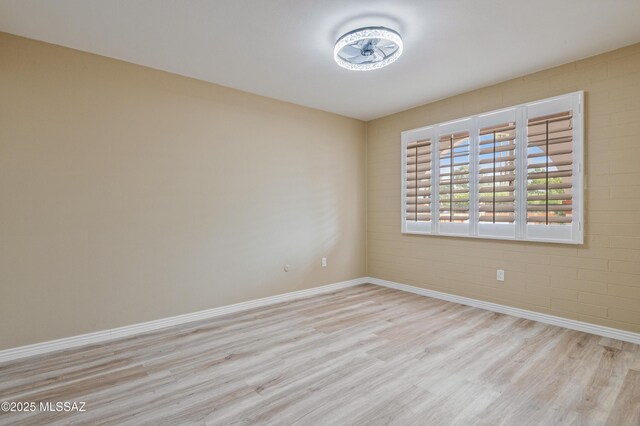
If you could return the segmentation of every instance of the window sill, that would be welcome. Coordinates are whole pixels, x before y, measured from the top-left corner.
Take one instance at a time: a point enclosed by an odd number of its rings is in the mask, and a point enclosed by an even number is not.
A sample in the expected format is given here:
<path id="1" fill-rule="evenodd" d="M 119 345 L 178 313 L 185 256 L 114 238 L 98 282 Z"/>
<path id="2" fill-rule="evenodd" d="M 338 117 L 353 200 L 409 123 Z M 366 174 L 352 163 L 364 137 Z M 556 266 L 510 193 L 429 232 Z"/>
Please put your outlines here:
<path id="1" fill-rule="evenodd" d="M 500 236 L 480 235 L 474 235 L 464 234 L 466 235 L 447 233 L 438 233 L 423 231 L 404 231 L 400 231 L 403 235 L 416 235 L 440 237 L 468 239 L 478 239 L 497 240 L 519 242 L 549 243 L 556 244 L 579 245 L 584 244 L 584 241 L 580 240 L 567 240 L 547 238 L 520 238 Z"/>

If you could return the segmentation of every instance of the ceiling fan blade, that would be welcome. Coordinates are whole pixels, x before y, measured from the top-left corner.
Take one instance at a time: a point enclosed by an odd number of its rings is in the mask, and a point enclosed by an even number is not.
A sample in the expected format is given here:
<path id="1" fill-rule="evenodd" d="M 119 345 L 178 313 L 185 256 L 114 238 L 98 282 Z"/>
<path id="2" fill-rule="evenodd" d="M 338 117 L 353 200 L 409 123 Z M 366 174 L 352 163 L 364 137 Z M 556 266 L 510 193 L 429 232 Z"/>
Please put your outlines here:
<path id="1" fill-rule="evenodd" d="M 355 58 L 359 58 L 364 55 L 360 53 L 353 55 L 346 55 L 342 53 L 339 53 L 339 56 L 345 60 L 352 62 Z"/>
<path id="2" fill-rule="evenodd" d="M 352 45 L 347 45 L 341 49 L 341 51 L 345 56 L 354 57 L 352 56 L 357 56 L 361 54 L 361 50 L 356 47 Z"/>
<path id="3" fill-rule="evenodd" d="M 364 63 L 370 61 L 372 57 L 370 56 L 366 56 L 360 55 L 349 59 L 349 62 L 353 63 L 358 64 Z"/>
<path id="4" fill-rule="evenodd" d="M 360 49 L 361 49 L 367 44 L 369 40 L 367 39 L 362 39 L 364 40 L 360 40 L 353 44 L 352 45 Z"/>
<path id="5" fill-rule="evenodd" d="M 383 51 L 388 54 L 396 50 L 397 50 L 397 45 L 393 44 L 388 44 L 390 45 L 380 46 L 376 46 Z"/>
<path id="6" fill-rule="evenodd" d="M 373 55 L 374 59 L 374 61 L 377 61 L 382 60 L 389 56 L 384 50 L 376 48 Z"/>

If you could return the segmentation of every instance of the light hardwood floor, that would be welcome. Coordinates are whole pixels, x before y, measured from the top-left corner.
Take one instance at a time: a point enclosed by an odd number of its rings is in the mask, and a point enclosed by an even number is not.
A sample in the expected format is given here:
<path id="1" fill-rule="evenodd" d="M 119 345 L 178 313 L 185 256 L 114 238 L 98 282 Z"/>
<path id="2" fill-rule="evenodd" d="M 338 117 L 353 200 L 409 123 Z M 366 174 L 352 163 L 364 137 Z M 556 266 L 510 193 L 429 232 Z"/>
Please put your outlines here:
<path id="1" fill-rule="evenodd" d="M 0 423 L 164 424 L 205 423 L 215 424 L 376 425 L 555 425 L 640 425 L 640 346 L 372 285 L 361 286 L 111 342 L 0 365 L 0 401 L 85 401 L 86 413 L 0 413 Z"/>

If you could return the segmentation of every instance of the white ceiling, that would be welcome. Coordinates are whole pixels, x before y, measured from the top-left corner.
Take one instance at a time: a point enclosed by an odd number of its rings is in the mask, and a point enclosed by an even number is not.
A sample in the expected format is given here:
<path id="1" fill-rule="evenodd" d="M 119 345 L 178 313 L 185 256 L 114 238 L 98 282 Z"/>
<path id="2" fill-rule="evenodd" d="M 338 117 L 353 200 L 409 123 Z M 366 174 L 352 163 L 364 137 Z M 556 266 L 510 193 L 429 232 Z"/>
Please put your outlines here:
<path id="1" fill-rule="evenodd" d="M 610 50 L 640 41 L 640 0 L 279 0 L 0 0 L 0 31 L 11 33 L 135 63 L 351 117 L 367 120 L 508 79 Z M 404 55 L 388 68 L 365 73 L 348 71 L 337 66 L 332 59 L 333 44 L 342 33 L 366 25 L 382 25 L 400 31 L 405 41 Z"/>

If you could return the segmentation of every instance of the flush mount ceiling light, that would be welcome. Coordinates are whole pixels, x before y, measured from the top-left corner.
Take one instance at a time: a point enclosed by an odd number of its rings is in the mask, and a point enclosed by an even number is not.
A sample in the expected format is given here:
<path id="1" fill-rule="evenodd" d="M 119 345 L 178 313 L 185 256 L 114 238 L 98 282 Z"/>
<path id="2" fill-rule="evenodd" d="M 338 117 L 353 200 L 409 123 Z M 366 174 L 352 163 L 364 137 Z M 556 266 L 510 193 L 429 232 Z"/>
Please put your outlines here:
<path id="1" fill-rule="evenodd" d="M 398 33 L 385 27 L 366 27 L 349 32 L 340 37 L 336 43 L 334 50 L 334 58 L 337 64 L 344 68 L 357 71 L 365 71 L 378 69 L 386 66 L 396 61 L 402 53 L 403 49 L 402 39 Z"/>

